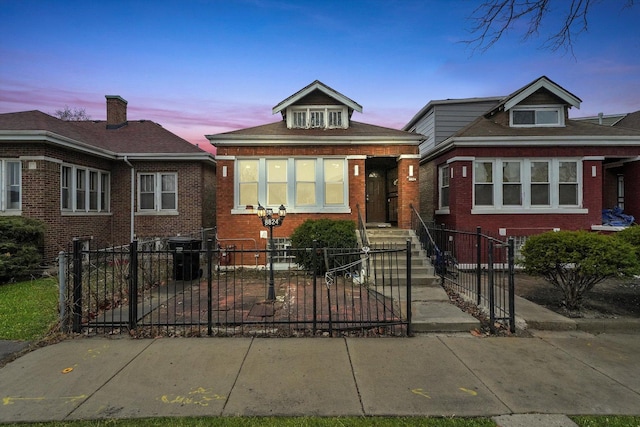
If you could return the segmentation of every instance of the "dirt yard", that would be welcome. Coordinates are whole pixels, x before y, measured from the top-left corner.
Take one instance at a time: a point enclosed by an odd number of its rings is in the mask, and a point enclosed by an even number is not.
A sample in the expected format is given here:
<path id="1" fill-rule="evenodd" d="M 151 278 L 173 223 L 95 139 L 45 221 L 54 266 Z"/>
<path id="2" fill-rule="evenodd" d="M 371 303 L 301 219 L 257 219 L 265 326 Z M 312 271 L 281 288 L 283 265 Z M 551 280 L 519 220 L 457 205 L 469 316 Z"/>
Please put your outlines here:
<path id="1" fill-rule="evenodd" d="M 579 311 L 570 311 L 562 306 L 562 292 L 541 278 L 527 275 L 523 273 L 516 273 L 515 282 L 515 294 L 565 316 L 575 318 L 619 318 L 623 317 L 640 318 L 640 278 L 622 278 L 608 279 L 598 284 L 583 296 L 583 308 Z"/>

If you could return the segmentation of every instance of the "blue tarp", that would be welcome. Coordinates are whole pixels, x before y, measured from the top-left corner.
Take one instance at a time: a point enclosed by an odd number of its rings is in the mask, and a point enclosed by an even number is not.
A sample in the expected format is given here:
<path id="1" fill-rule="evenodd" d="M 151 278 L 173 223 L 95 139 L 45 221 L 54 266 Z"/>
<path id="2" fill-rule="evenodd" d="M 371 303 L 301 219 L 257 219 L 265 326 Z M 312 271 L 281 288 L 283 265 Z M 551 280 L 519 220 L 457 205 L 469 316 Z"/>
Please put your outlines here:
<path id="1" fill-rule="evenodd" d="M 615 207 L 611 209 L 604 209 L 602 212 L 602 224 L 612 226 L 631 226 L 634 222 L 634 217 L 631 215 L 624 214 L 622 209 L 618 207 Z"/>

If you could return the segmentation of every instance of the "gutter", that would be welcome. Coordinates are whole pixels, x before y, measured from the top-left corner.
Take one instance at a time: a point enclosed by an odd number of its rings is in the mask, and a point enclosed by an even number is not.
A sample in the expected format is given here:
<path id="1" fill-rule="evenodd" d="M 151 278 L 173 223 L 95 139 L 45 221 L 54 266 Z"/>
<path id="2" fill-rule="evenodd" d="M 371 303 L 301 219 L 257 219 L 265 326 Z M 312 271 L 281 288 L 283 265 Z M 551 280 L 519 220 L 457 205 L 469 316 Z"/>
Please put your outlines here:
<path id="1" fill-rule="evenodd" d="M 133 166 L 129 161 L 125 154 L 123 161 L 131 168 L 131 184 L 130 182 L 131 190 L 131 195 L 130 218 L 130 242 L 133 242 L 135 234 L 134 232 L 135 228 L 134 218 L 135 218 L 134 214 L 135 202 L 135 170 Z"/>

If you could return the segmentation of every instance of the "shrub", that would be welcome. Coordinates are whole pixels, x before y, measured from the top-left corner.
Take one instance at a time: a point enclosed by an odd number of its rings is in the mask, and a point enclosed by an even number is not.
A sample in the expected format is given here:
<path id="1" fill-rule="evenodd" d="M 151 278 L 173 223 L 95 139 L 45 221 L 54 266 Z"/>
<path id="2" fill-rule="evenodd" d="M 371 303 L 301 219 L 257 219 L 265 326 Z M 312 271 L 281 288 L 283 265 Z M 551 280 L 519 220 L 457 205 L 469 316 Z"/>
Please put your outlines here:
<path id="1" fill-rule="evenodd" d="M 640 226 L 632 226 L 626 228 L 613 236 L 631 244 L 635 248 L 635 252 L 640 260 Z"/>
<path id="2" fill-rule="evenodd" d="M 42 258 L 41 253 L 44 237 L 44 224 L 39 221 L 32 219 L 20 217 L 2 217 L 0 220 L 0 283 L 4 283 L 26 277 L 39 266 Z"/>
<path id="3" fill-rule="evenodd" d="M 310 251 L 306 251 L 302 249 L 313 248 L 313 241 L 317 239 L 317 248 L 357 248 L 357 238 L 355 230 L 355 223 L 350 220 L 335 220 L 325 219 L 313 220 L 309 219 L 296 228 L 291 236 L 292 247 L 296 249 L 296 263 L 304 268 L 308 271 L 313 271 L 313 255 Z M 319 255 L 316 266 L 316 274 L 323 274 L 326 270 L 326 266 L 323 258 Z"/>
<path id="4" fill-rule="evenodd" d="M 622 275 L 632 275 L 638 272 L 640 264 L 634 253 L 633 246 L 621 239 L 608 235 L 604 235 L 582 231 L 561 231 L 559 232 L 549 232 L 529 237 L 521 251 L 523 258 L 520 262 L 528 273 L 541 276 L 554 286 L 561 290 L 564 299 L 561 303 L 571 310 L 580 309 L 583 295 L 606 278 Z"/>

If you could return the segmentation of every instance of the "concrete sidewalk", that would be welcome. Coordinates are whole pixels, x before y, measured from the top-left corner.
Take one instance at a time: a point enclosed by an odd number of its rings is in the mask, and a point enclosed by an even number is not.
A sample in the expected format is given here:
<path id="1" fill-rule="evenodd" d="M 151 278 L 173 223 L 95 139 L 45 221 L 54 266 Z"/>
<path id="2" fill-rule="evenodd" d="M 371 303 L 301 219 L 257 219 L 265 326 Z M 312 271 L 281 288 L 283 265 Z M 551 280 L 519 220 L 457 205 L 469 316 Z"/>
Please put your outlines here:
<path id="1" fill-rule="evenodd" d="M 178 339 L 82 338 L 66 341 L 30 352 L 0 369 L 1 422 L 143 417 L 230 416 L 494 416 L 499 425 L 571 425 L 567 418 L 559 414 L 640 414 L 640 340 L 633 334 L 611 334 L 593 335 L 578 331 L 562 332 L 536 332 L 534 338 L 477 338 L 469 334 L 427 335 L 410 338 L 310 338 L 300 339 L 202 338 Z"/>

